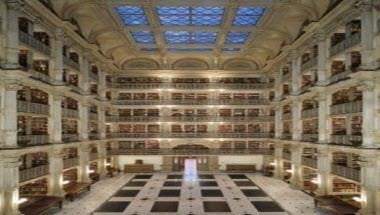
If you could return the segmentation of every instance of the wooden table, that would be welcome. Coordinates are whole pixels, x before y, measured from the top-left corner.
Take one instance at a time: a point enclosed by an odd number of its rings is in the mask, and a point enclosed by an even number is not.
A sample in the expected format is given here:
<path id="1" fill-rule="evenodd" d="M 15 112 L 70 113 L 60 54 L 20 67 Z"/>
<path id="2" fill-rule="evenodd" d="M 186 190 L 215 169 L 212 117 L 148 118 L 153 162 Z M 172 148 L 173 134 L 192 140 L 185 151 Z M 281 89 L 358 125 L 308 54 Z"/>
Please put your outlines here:
<path id="1" fill-rule="evenodd" d="M 26 196 L 25 198 L 29 199 L 28 200 L 27 202 L 21 204 L 19 207 L 20 212 L 25 215 L 38 215 L 42 214 L 46 212 L 50 209 L 55 207 L 62 208 L 63 198 L 59 197 L 49 196 Z"/>
<path id="2" fill-rule="evenodd" d="M 90 191 L 91 187 L 91 184 L 89 183 L 80 183 L 76 182 L 76 183 L 71 184 L 67 187 L 65 189 L 66 194 L 65 197 L 70 199 L 72 202 L 74 199 L 74 198 L 87 191 Z"/>
<path id="3" fill-rule="evenodd" d="M 154 171 L 154 167 L 153 164 L 128 164 L 124 165 L 124 172 L 127 173 L 152 173 Z"/>

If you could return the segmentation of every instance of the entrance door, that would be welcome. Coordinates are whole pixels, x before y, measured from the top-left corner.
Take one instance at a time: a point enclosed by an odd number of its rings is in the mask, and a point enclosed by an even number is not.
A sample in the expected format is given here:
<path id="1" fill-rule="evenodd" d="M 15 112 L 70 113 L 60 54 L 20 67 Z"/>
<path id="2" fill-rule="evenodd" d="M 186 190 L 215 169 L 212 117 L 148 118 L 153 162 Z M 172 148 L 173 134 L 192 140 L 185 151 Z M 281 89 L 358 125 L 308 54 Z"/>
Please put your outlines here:
<path id="1" fill-rule="evenodd" d="M 198 173 L 197 172 L 197 160 L 195 159 L 185 159 L 184 166 L 184 172 L 185 180 L 196 180 L 197 178 Z"/>

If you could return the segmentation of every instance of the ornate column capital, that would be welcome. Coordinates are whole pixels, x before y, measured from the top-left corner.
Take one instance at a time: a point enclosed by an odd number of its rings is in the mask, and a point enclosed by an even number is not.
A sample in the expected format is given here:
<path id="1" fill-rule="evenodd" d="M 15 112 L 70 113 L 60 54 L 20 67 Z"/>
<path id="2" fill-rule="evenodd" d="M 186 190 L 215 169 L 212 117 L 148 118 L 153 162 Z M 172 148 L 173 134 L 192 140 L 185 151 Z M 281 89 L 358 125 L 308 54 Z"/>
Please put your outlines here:
<path id="1" fill-rule="evenodd" d="M 362 0 L 359 4 L 359 8 L 358 6 L 359 11 L 363 13 L 366 12 L 370 12 L 373 8 L 373 4 L 372 0 Z"/>
<path id="2" fill-rule="evenodd" d="M 65 34 L 63 29 L 61 28 L 57 28 L 55 31 L 55 35 L 54 35 L 56 40 L 64 42 L 62 41 L 65 41 Z"/>
<path id="3" fill-rule="evenodd" d="M 327 37 L 327 35 L 325 31 L 321 30 L 320 30 L 316 32 L 313 36 L 314 41 L 317 42 L 322 42 L 326 41 Z"/>
<path id="4" fill-rule="evenodd" d="M 23 87 L 19 81 L 15 80 L 6 80 L 4 81 L 5 89 L 8 91 L 17 91 L 22 89 Z"/>
<path id="5" fill-rule="evenodd" d="M 375 89 L 375 85 L 374 81 L 370 80 L 366 80 L 368 81 L 360 81 L 359 84 L 360 82 L 359 90 L 366 91 L 373 91 Z"/>
<path id="6" fill-rule="evenodd" d="M 6 4 L 9 10 L 10 9 L 18 11 L 22 11 L 25 5 L 25 1 L 23 0 L 6 0 Z"/>
<path id="7" fill-rule="evenodd" d="M 20 166 L 20 162 L 19 157 L 18 155 L 13 154 L 11 155 L 3 155 L 2 157 L 3 163 L 5 168 L 18 168 Z"/>

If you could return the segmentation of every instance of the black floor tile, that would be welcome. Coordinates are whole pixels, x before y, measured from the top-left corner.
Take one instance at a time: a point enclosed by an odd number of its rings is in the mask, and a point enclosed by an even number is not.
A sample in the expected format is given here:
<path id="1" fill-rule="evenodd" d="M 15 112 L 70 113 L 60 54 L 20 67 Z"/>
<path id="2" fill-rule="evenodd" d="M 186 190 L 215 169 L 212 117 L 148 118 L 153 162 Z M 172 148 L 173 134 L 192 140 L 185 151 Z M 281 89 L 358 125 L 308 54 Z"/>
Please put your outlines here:
<path id="1" fill-rule="evenodd" d="M 170 187 L 178 187 L 182 186 L 182 182 L 178 181 L 166 181 L 163 186 Z"/>
<path id="2" fill-rule="evenodd" d="M 174 175 L 169 175 L 168 174 L 167 179 L 182 179 L 183 177 L 183 175 L 179 175 L 178 174 Z"/>
<path id="3" fill-rule="evenodd" d="M 202 197 L 223 197 L 223 194 L 221 190 L 213 189 L 205 189 L 201 190 L 201 193 Z"/>
<path id="4" fill-rule="evenodd" d="M 202 186 L 207 186 L 214 187 L 218 186 L 217 182 L 215 181 L 200 181 L 199 184 L 202 188 Z"/>
<path id="5" fill-rule="evenodd" d="M 155 202 L 151 210 L 151 212 L 177 212 L 178 210 L 178 208 L 179 202 L 168 201 L 157 201 L 159 202 Z"/>
<path id="6" fill-rule="evenodd" d="M 272 201 L 255 201 L 251 202 L 256 208 L 259 212 L 284 212 L 284 211 L 276 202 Z"/>
<path id="7" fill-rule="evenodd" d="M 263 191 L 258 189 L 242 189 L 241 191 L 243 192 L 245 196 L 250 197 L 265 197 L 269 196 Z"/>
<path id="8" fill-rule="evenodd" d="M 248 177 L 246 175 L 242 174 L 229 174 L 229 177 L 232 179 L 248 179 Z"/>
<path id="9" fill-rule="evenodd" d="M 202 179 L 215 179 L 214 175 L 206 174 L 202 174 L 197 176 L 199 177 L 197 178 Z"/>
<path id="10" fill-rule="evenodd" d="M 234 183 L 238 186 L 245 186 L 243 187 L 248 186 L 256 186 L 256 184 L 251 181 L 234 181 Z"/>
<path id="11" fill-rule="evenodd" d="M 161 190 L 159 194 L 159 197 L 179 197 L 180 195 L 180 190 Z"/>
<path id="12" fill-rule="evenodd" d="M 207 212 L 227 212 L 225 213 L 231 212 L 231 210 L 227 203 L 228 202 L 220 201 L 206 201 L 204 202 L 203 203 L 204 211 Z"/>
<path id="13" fill-rule="evenodd" d="M 133 179 L 150 179 L 152 176 L 153 175 L 135 175 Z"/>
<path id="14" fill-rule="evenodd" d="M 127 208 L 130 203 L 131 202 L 119 202 L 109 201 L 104 203 L 95 211 L 98 212 L 122 212 Z"/>
<path id="15" fill-rule="evenodd" d="M 139 192 L 139 190 L 120 190 L 116 192 L 114 196 L 117 197 L 133 197 L 137 196 L 137 195 Z"/>
<path id="16" fill-rule="evenodd" d="M 125 185 L 125 186 L 130 187 L 141 187 L 145 186 L 147 182 L 145 181 L 131 181 L 126 184 Z"/>

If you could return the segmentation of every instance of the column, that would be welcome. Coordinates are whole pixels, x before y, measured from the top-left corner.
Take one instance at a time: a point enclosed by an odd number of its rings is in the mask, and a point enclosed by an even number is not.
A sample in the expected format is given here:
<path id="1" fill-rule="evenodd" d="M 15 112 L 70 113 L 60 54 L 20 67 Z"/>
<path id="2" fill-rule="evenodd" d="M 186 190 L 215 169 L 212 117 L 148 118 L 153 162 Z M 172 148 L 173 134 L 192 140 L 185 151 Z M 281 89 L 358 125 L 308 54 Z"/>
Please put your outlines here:
<path id="1" fill-rule="evenodd" d="M 5 53 L 6 57 L 5 58 L 5 62 L 6 60 L 4 67 L 8 69 L 14 69 L 19 68 L 18 55 L 19 51 L 18 47 L 19 43 L 19 27 L 18 20 L 20 15 L 20 11 L 22 7 L 21 3 L 18 1 L 7 1 L 6 4 L 7 4 L 6 23 L 6 34 Z"/>
<path id="2" fill-rule="evenodd" d="M 295 140 L 301 140 L 302 130 L 302 121 L 301 116 L 302 102 L 300 101 L 294 100 L 292 106 L 292 139 Z"/>
<path id="3" fill-rule="evenodd" d="M 98 151 L 98 160 L 97 164 L 98 172 L 100 176 L 100 177 L 104 177 L 106 174 L 106 166 L 107 158 L 106 147 L 106 143 L 99 143 L 97 147 Z"/>
<path id="4" fill-rule="evenodd" d="M 329 152 L 327 148 L 321 148 L 319 149 L 318 150 L 317 158 L 318 178 L 318 187 L 315 194 L 318 196 L 322 196 L 327 195 L 332 191 L 332 178 L 330 175 L 331 170 L 332 154 L 333 153 Z"/>
<path id="5" fill-rule="evenodd" d="M 84 93 L 86 95 L 90 93 L 89 72 L 89 60 L 88 62 L 89 53 L 86 52 L 79 56 L 80 69 L 79 78 L 78 77 L 79 82 L 79 86 Z"/>
<path id="6" fill-rule="evenodd" d="M 3 109 L 2 113 L 2 123 L 1 127 L 3 132 L 3 147 L 11 147 L 9 148 L 17 147 L 17 91 L 23 87 L 15 80 L 8 80 L 3 84 L 5 85 L 4 89 L 2 109 Z"/>
<path id="7" fill-rule="evenodd" d="M 117 155 L 113 155 L 112 158 L 112 165 L 115 169 L 119 170 L 121 169 L 119 161 L 119 156 Z M 111 151 L 115 151 L 119 150 L 119 142 L 115 141 L 114 141 L 112 142 L 111 143 Z"/>
<path id="8" fill-rule="evenodd" d="M 329 120 L 329 106 L 328 97 L 330 96 L 326 96 L 327 91 L 322 91 L 324 92 L 319 93 L 318 102 L 319 107 L 318 108 L 318 141 L 321 143 L 328 143 L 329 141 L 329 137 L 330 133 L 328 128 L 329 128 L 330 125 Z"/>
<path id="9" fill-rule="evenodd" d="M 282 80 L 282 73 L 283 73 L 282 69 L 279 69 L 277 73 L 275 71 L 274 77 L 275 81 L 274 85 L 275 89 L 275 99 L 276 101 L 280 101 L 282 98 L 283 88 L 282 90 L 283 85 Z"/>
<path id="10" fill-rule="evenodd" d="M 274 147 L 274 177 L 278 179 L 283 180 L 284 173 L 283 166 L 282 154 L 283 152 L 283 146 L 279 144 L 275 144 Z"/>
<path id="11" fill-rule="evenodd" d="M 58 83 L 63 81 L 63 73 L 64 69 L 63 58 L 63 54 L 64 34 L 63 29 L 59 28 L 58 28 L 55 33 L 54 37 L 51 40 L 52 44 L 51 45 L 51 57 L 49 62 L 50 68 L 50 72 L 49 70 L 50 75 L 54 81 L 55 80 Z"/>
<path id="12" fill-rule="evenodd" d="M 302 161 L 303 148 L 300 146 L 292 146 L 290 150 L 291 150 L 291 161 L 292 175 L 290 179 L 290 183 L 294 186 L 298 187 L 299 188 L 303 188 L 303 170 L 301 161 Z"/>
<path id="13" fill-rule="evenodd" d="M 62 102 L 63 98 L 62 96 L 54 95 L 50 95 L 49 97 L 49 101 L 50 115 L 48 119 L 48 126 L 49 138 L 50 138 L 49 142 L 52 143 L 61 143 L 62 141 Z"/>
<path id="14" fill-rule="evenodd" d="M 374 11 L 375 9 L 373 4 L 373 0 L 363 0 L 361 3 L 360 7 L 361 15 L 361 43 L 362 51 L 361 49 L 362 60 L 362 64 L 361 68 L 365 70 L 371 70 L 375 69 L 373 63 L 374 65 L 374 55 L 375 57 L 374 50 L 374 39 L 375 35 L 374 28 Z"/>
<path id="15" fill-rule="evenodd" d="M 88 140 L 88 120 L 89 104 L 85 103 L 87 102 L 81 102 L 83 103 L 79 103 L 79 119 L 78 123 L 79 135 L 79 139 L 82 141 Z"/>
<path id="16" fill-rule="evenodd" d="M 362 127 L 363 139 L 362 147 L 374 147 L 375 145 L 375 132 L 376 114 L 375 110 L 377 110 L 376 102 L 375 101 L 377 100 L 375 90 L 376 84 L 372 81 L 363 81 L 361 86 L 363 95 L 363 113 L 362 111 L 363 117 L 363 123 Z"/>
<path id="17" fill-rule="evenodd" d="M 3 214 L 10 215 L 19 215 L 20 213 L 18 210 L 19 191 L 18 187 L 19 179 L 19 157 L 16 155 L 9 155 L 5 156 L 5 154 L 2 158 L 3 163 L 3 167 L 2 172 L 0 176 L 2 176 L 3 186 L 3 204 L 2 206 L 3 210 Z"/>
<path id="18" fill-rule="evenodd" d="M 63 156 L 62 149 L 53 148 L 49 153 L 49 173 L 50 173 L 48 181 L 48 193 L 49 195 L 62 197 L 64 196 L 63 183 Z"/>
<path id="19" fill-rule="evenodd" d="M 277 106 L 275 108 L 275 138 L 277 139 L 281 139 L 283 128 L 282 119 L 283 111 L 282 113 L 282 108 Z"/>
<path id="20" fill-rule="evenodd" d="M 292 93 L 293 95 L 297 95 L 300 90 L 302 83 L 301 64 L 301 60 L 302 60 L 300 56 L 298 56 L 298 54 L 296 50 L 292 50 L 290 54 L 290 55 L 292 62 L 292 81 L 291 79 Z"/>
<path id="21" fill-rule="evenodd" d="M 87 183 L 91 181 L 89 177 L 89 155 L 90 149 L 88 145 L 81 145 L 78 149 L 79 157 L 79 161 L 78 178 L 78 182 L 85 182 Z"/>
<path id="22" fill-rule="evenodd" d="M 327 67 L 326 69 L 327 63 L 328 51 L 327 42 L 326 34 L 322 31 L 315 34 L 315 39 L 318 44 L 318 65 L 317 69 L 318 79 L 318 83 L 316 83 L 320 86 L 323 86 L 327 84 L 328 75 L 327 74 Z"/>
<path id="23" fill-rule="evenodd" d="M 100 139 L 105 139 L 106 137 L 106 123 L 105 112 L 105 108 L 103 107 L 99 107 L 98 110 L 98 132 L 100 136 Z"/>
<path id="24" fill-rule="evenodd" d="M 105 73 L 104 69 L 105 71 L 104 65 L 103 68 L 102 66 L 100 70 L 99 68 L 98 77 L 98 92 L 99 96 L 101 99 L 102 100 L 106 100 L 106 87 L 107 89 L 106 82 L 106 77 Z"/>
<path id="25" fill-rule="evenodd" d="M 379 189 L 380 185 L 380 161 L 377 157 L 377 155 L 370 155 L 362 157 L 361 168 L 361 182 L 362 184 L 361 191 L 362 209 L 360 210 L 360 214 L 371 215 L 380 215 L 380 193 Z"/>

